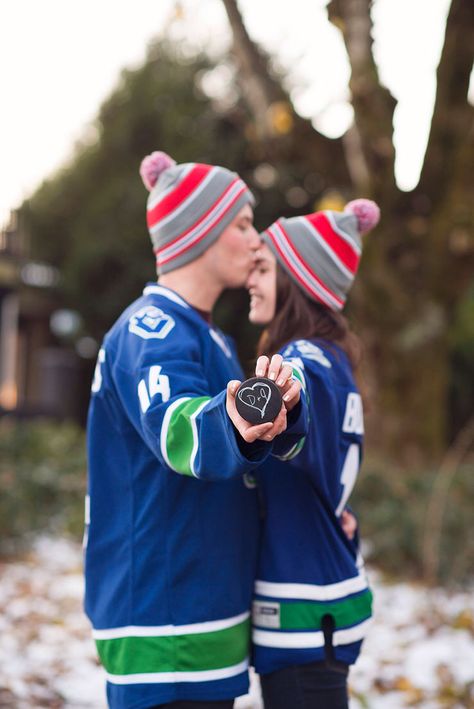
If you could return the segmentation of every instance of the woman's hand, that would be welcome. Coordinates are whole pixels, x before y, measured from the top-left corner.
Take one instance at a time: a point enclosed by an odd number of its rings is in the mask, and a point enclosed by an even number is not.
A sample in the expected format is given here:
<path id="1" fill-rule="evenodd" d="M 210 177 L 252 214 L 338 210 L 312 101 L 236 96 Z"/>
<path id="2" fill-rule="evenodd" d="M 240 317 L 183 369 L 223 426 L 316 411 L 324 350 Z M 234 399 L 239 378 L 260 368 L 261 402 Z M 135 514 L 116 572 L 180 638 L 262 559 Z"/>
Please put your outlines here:
<path id="1" fill-rule="evenodd" d="M 340 520 L 342 528 L 347 538 L 351 541 L 353 540 L 356 533 L 357 527 L 357 520 L 355 516 L 348 510 L 344 509 L 341 515 Z"/>
<path id="2" fill-rule="evenodd" d="M 247 443 L 251 443 L 258 439 L 266 441 L 270 441 L 285 430 L 287 425 L 286 417 L 287 411 L 284 404 L 274 421 L 257 425 L 253 425 L 241 417 L 237 410 L 235 402 L 235 395 L 241 381 L 231 380 L 227 386 L 226 408 L 230 419 L 241 436 Z"/>
<path id="3" fill-rule="evenodd" d="M 255 372 L 256 376 L 265 376 L 274 381 L 280 390 L 283 397 L 284 406 L 289 413 L 299 401 L 301 392 L 301 385 L 299 381 L 292 378 L 293 371 L 291 366 L 287 364 L 283 364 L 283 357 L 279 354 L 274 354 L 270 360 L 267 356 L 263 355 L 258 358 Z"/>

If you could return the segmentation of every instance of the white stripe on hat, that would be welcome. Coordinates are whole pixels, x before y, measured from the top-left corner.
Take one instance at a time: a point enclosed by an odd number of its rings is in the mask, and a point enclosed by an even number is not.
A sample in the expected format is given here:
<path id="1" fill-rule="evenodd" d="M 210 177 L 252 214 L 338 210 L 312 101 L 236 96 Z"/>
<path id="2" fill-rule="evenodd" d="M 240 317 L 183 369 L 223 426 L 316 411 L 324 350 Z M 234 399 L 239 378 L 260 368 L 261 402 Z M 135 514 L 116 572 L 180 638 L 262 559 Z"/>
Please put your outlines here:
<path id="1" fill-rule="evenodd" d="M 307 289 L 325 304 L 329 307 L 334 307 L 341 309 L 343 302 L 333 294 L 311 274 L 297 252 L 292 249 L 288 238 L 280 225 L 276 222 L 271 228 L 267 230 L 274 238 L 295 270 Z"/>
<path id="2" fill-rule="evenodd" d="M 148 212 L 154 209 L 158 203 L 164 199 L 172 192 L 176 189 L 176 183 L 172 183 L 168 189 L 160 191 L 153 197 L 154 191 L 151 191 L 149 201 L 147 205 L 147 210 Z M 179 176 L 179 182 L 182 182 L 185 178 L 197 165 L 193 163 L 189 163 L 182 171 Z M 157 185 L 159 184 L 159 178 L 158 180 Z"/>
<path id="3" fill-rule="evenodd" d="M 194 226 L 191 231 L 179 238 L 171 245 L 162 249 L 158 249 L 157 256 L 158 265 L 161 265 L 170 260 L 180 255 L 180 253 L 202 238 L 202 236 L 214 226 L 240 194 L 248 188 L 242 180 L 237 179 L 228 191 L 219 200 L 214 206 L 211 211 Z"/>
<path id="4" fill-rule="evenodd" d="M 358 255 L 360 257 L 362 252 L 361 248 L 357 244 L 353 238 L 341 229 L 338 226 L 334 218 L 334 214 L 329 210 L 323 212 L 328 219 L 332 228 Z M 344 216 L 350 216 L 347 212 Z"/>
<path id="5" fill-rule="evenodd" d="M 298 220 L 310 233 L 313 236 L 335 264 L 340 271 L 348 278 L 352 281 L 354 278 L 354 273 L 348 270 L 344 263 L 341 260 L 336 253 L 330 246 L 309 220 L 303 217 L 298 218 Z"/>
<path id="6" fill-rule="evenodd" d="M 185 209 L 189 207 L 191 202 L 200 194 L 214 176 L 219 168 L 217 167 L 213 167 L 197 187 L 193 189 L 186 199 L 175 209 L 174 209 L 165 217 L 157 221 L 150 230 L 150 234 L 153 236 L 167 224 L 180 214 Z M 180 182 L 182 182 L 184 178 L 180 178 Z M 176 185 L 172 188 L 176 190 Z"/>

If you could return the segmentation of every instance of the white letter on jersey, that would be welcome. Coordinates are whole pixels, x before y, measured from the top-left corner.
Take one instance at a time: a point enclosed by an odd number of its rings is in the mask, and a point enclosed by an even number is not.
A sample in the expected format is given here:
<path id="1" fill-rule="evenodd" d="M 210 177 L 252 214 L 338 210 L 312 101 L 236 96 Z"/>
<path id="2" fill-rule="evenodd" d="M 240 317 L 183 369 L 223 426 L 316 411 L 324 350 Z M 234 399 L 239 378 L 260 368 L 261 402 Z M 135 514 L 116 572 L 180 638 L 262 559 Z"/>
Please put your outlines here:
<path id="1" fill-rule="evenodd" d="M 363 409 L 361 396 L 358 393 L 352 392 L 348 395 L 342 431 L 348 433 L 355 433 L 360 435 L 364 434 Z"/>
<path id="2" fill-rule="evenodd" d="M 161 394 L 162 400 L 164 402 L 168 401 L 170 397 L 170 393 L 169 376 L 160 374 L 162 367 L 158 365 L 150 367 L 148 381 L 148 388 L 144 379 L 141 380 L 138 386 L 138 394 L 141 408 L 143 413 L 146 413 L 151 403 L 151 399 L 157 394 Z"/>
<path id="3" fill-rule="evenodd" d="M 102 383 L 102 377 L 101 366 L 105 361 L 106 356 L 105 349 L 101 348 L 98 353 L 98 354 L 93 380 L 91 387 L 91 392 L 96 393 L 100 390 Z"/>
<path id="4" fill-rule="evenodd" d="M 344 488 L 339 504 L 336 510 L 336 515 L 339 517 L 344 509 L 354 486 L 358 473 L 360 460 L 359 451 L 359 446 L 356 444 L 351 444 L 348 450 L 343 467 L 340 481 Z"/>

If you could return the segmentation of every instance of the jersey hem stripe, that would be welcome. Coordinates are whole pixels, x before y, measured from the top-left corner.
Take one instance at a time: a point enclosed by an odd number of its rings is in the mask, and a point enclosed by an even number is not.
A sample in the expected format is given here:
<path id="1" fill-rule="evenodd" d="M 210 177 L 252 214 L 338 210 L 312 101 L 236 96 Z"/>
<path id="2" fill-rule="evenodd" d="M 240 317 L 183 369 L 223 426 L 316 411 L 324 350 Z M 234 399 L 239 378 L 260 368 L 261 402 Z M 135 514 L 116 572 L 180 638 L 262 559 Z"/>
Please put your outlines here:
<path id="1" fill-rule="evenodd" d="M 256 645 L 284 649 L 304 649 L 324 646 L 324 635 L 322 631 L 310 632 L 293 632 L 271 631 L 253 629 L 252 636 L 253 641 Z M 372 619 L 368 619 L 357 625 L 347 629 L 338 630 L 333 633 L 332 642 L 333 646 L 337 646 L 349 644 L 363 639 Z"/>
<path id="2" fill-rule="evenodd" d="M 109 683 L 122 685 L 133 684 L 178 683 L 185 682 L 202 682 L 226 679 L 240 674 L 247 671 L 249 663 L 247 659 L 242 662 L 232 666 L 214 670 L 182 672 L 143 673 L 126 675 L 115 675 L 108 673 L 105 674 Z"/>
<path id="3" fill-rule="evenodd" d="M 297 599 L 322 601 L 338 599 L 347 595 L 368 589 L 367 581 L 364 575 L 359 576 L 347 579 L 343 581 L 327 585 L 319 585 L 295 583 L 286 583 L 268 582 L 261 580 L 257 580 L 255 584 L 255 593 L 260 596 L 275 598 Z"/>
<path id="4" fill-rule="evenodd" d="M 232 617 L 216 620 L 183 625 L 145 626 L 127 626 L 105 629 L 93 629 L 92 633 L 95 640 L 102 640 L 129 637 L 144 637 L 165 636 L 191 634 L 206 632 L 212 632 L 228 628 L 241 623 L 250 617 L 250 611 L 245 612 Z"/>

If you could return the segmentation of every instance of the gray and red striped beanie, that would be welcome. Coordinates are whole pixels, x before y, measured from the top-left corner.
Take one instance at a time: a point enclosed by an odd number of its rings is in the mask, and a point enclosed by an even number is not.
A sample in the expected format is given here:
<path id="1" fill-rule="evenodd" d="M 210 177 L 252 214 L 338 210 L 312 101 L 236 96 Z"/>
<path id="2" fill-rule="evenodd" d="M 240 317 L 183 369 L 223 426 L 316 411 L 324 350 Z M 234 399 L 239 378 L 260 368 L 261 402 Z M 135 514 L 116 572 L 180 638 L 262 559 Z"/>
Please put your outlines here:
<path id="1" fill-rule="evenodd" d="M 358 268 L 362 249 L 361 236 L 372 229 L 379 222 L 380 210 L 376 203 L 366 199 L 359 199 L 348 203 L 342 212 L 322 211 L 307 215 L 287 219 L 281 218 L 272 225 L 263 233 L 262 237 L 274 254 L 279 263 L 307 296 L 334 311 L 340 311 L 345 305 L 347 294 L 351 287 Z"/>
<path id="2" fill-rule="evenodd" d="M 254 198 L 248 187 L 238 175 L 223 167 L 196 163 L 177 164 L 170 156 L 160 151 L 156 151 L 142 159 L 140 174 L 146 187 L 150 192 L 147 203 L 147 222 L 156 258 L 158 274 L 164 274 L 188 263 L 200 256 L 220 235 L 245 204 L 254 205 Z"/>

